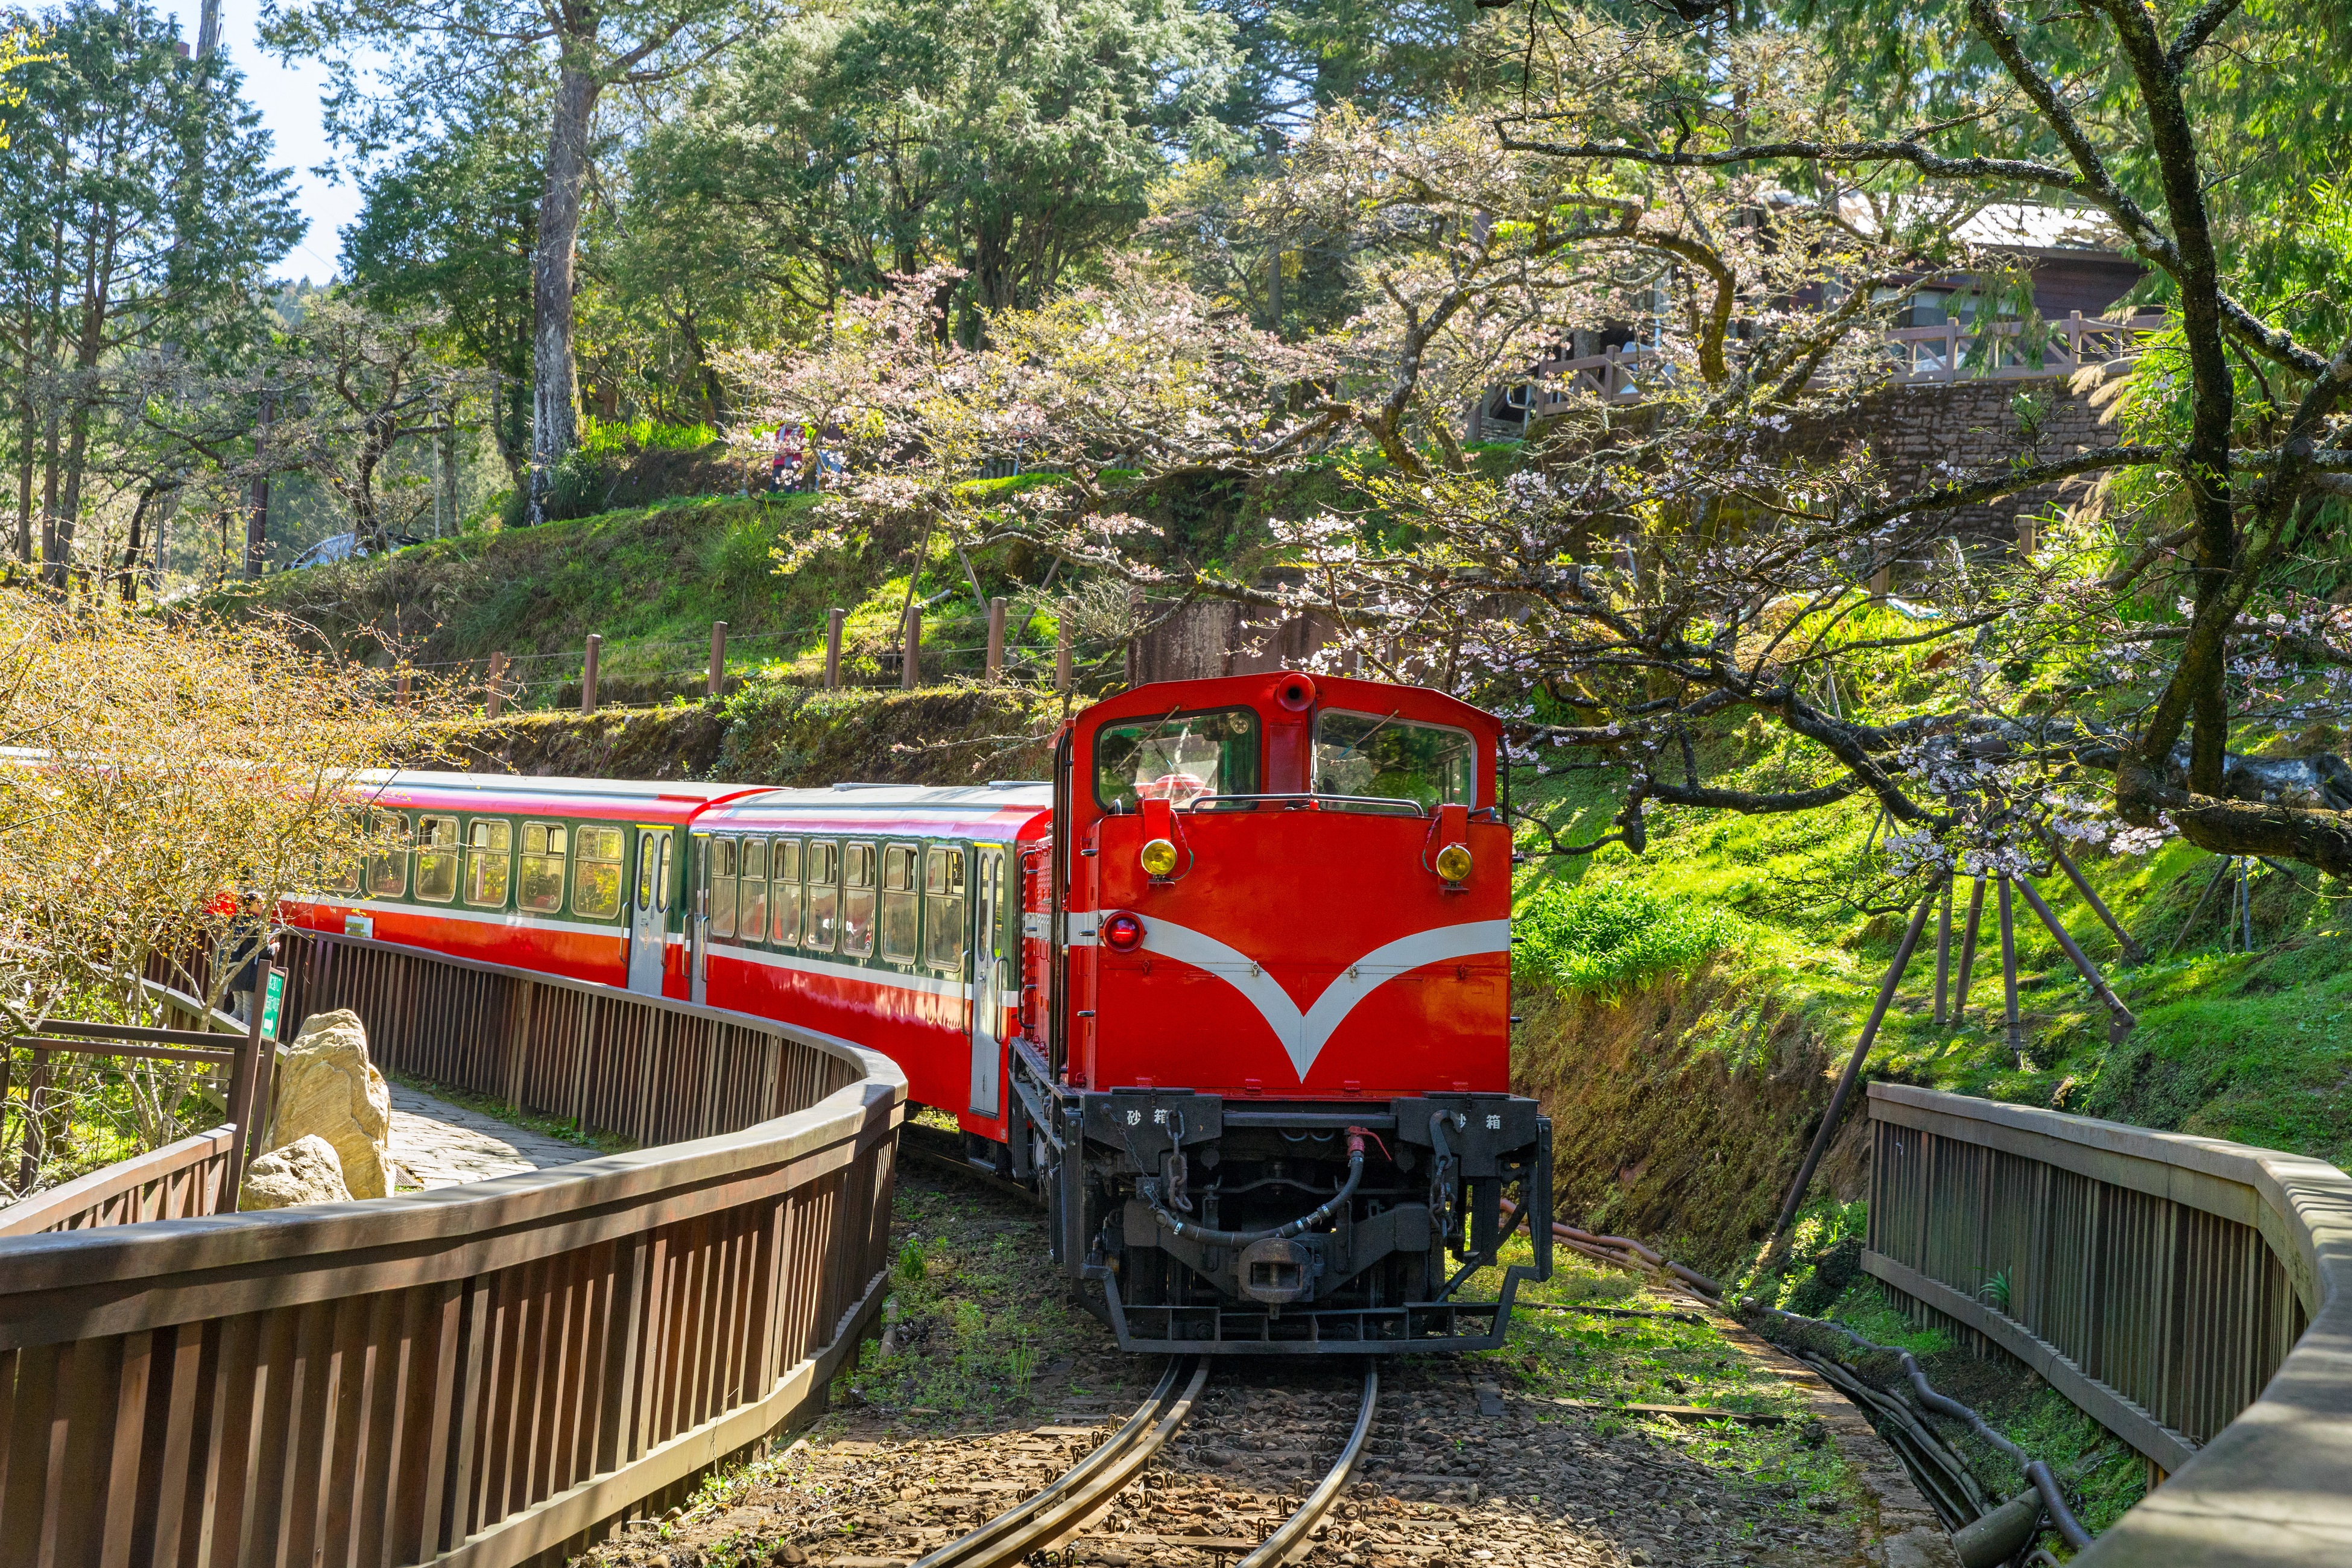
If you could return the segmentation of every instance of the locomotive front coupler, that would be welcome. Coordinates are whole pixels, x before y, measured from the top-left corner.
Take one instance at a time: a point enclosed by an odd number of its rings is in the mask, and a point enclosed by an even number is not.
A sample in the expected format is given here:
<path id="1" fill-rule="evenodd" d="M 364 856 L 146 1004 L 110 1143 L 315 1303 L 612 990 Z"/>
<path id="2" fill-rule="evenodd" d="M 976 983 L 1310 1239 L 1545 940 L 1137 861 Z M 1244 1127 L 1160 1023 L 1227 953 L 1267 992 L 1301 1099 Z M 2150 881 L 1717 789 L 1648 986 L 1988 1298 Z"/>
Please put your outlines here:
<path id="1" fill-rule="evenodd" d="M 1509 1296 L 1483 1306 L 1454 1300 L 1454 1289 L 1475 1269 L 1493 1263 L 1510 1231 L 1501 1200 L 1516 1185 L 1538 1254 L 1535 1268 L 1513 1268 L 1512 1276 L 1549 1277 L 1549 1133 L 1534 1100 L 1502 1093 L 1423 1094 L 1383 1100 L 1268 1100 L 1154 1087 L 1085 1091 L 1056 1085 L 1050 1094 L 1061 1144 L 1047 1178 L 1057 1219 L 1055 1252 L 1069 1277 L 1101 1287 L 1103 1310 L 1131 1349 L 1227 1337 L 1225 1329 L 1201 1330 L 1186 1300 L 1228 1303 L 1209 1315 L 1231 1325 L 1234 1311 L 1276 1320 L 1329 1319 L 1300 1332 L 1353 1340 L 1367 1348 L 1451 1349 L 1499 1342 Z M 1139 1310 L 1162 1330 L 1130 1334 L 1128 1319 Z M 1469 1332 L 1466 1317 L 1484 1312 L 1487 1332 Z M 1180 1275 L 1196 1282 L 1190 1292 L 1171 1282 Z"/>

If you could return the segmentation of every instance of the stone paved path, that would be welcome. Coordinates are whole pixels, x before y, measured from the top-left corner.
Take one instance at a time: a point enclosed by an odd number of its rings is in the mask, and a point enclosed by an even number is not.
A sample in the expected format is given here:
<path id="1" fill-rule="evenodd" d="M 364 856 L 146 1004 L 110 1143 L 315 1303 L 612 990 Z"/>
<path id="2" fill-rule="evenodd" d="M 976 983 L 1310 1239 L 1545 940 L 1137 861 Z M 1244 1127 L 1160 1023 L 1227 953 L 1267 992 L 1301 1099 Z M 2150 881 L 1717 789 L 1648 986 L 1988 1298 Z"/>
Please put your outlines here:
<path id="1" fill-rule="evenodd" d="M 393 1107 L 389 1143 L 392 1158 L 425 1188 L 471 1182 L 572 1163 L 597 1155 L 595 1149 L 515 1127 L 490 1116 L 400 1083 L 389 1085 Z"/>

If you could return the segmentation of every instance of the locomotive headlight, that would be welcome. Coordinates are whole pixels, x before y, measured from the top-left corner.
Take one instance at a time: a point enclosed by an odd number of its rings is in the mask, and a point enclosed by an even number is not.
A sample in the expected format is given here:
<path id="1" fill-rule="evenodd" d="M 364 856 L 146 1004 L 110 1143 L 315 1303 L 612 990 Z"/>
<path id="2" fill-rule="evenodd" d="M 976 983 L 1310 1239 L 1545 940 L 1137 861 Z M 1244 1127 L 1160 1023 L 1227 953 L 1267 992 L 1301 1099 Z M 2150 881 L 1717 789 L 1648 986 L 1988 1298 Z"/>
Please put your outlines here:
<path id="1" fill-rule="evenodd" d="M 1449 883 L 1461 883 L 1469 876 L 1473 868 L 1473 858 L 1465 844 L 1451 843 L 1444 847 L 1435 857 L 1434 868 L 1438 875 Z"/>
<path id="2" fill-rule="evenodd" d="M 1143 922 L 1132 913 L 1122 912 L 1111 916 L 1101 923 L 1100 932 L 1103 942 L 1114 951 L 1122 953 L 1131 952 L 1141 945 L 1145 932 Z"/>
<path id="3" fill-rule="evenodd" d="M 1139 862 L 1143 869 L 1152 877 L 1165 877 L 1173 871 L 1179 860 L 1179 851 L 1171 840 L 1164 838 L 1152 838 L 1143 845 L 1139 853 Z"/>

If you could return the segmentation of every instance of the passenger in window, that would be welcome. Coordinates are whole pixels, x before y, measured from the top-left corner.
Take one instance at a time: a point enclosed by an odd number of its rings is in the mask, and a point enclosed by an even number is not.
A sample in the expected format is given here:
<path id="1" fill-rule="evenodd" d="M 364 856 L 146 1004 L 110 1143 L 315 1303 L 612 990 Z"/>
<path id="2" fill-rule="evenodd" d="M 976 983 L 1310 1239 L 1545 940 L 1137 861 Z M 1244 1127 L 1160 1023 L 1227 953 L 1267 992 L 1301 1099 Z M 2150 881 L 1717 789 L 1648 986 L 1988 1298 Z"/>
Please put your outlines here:
<path id="1" fill-rule="evenodd" d="M 805 847 L 806 873 L 805 946 L 814 952 L 833 952 L 840 937 L 839 847 L 831 841 L 811 840 Z"/>
<path id="2" fill-rule="evenodd" d="M 551 913 L 562 909 L 566 868 L 567 829 L 560 825 L 525 823 L 519 881 L 519 904 L 523 910 Z"/>

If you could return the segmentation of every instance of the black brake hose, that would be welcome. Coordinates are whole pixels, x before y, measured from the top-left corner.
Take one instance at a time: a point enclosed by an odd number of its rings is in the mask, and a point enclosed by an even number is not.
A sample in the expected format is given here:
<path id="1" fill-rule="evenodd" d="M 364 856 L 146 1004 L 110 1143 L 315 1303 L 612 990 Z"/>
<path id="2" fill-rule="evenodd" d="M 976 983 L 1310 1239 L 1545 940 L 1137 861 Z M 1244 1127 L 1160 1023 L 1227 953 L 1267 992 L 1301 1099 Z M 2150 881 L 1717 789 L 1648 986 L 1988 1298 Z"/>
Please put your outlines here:
<path id="1" fill-rule="evenodd" d="M 1177 1237 L 1196 1240 L 1207 1246 L 1239 1247 L 1265 1240 L 1295 1237 L 1332 1217 L 1352 1195 L 1360 1183 L 1365 1161 L 1365 1133 L 1361 1128 L 1349 1128 L 1349 1168 L 1347 1177 L 1335 1194 L 1311 1213 L 1276 1227 L 1251 1231 L 1229 1231 L 1193 1224 L 1171 1212 L 1162 1202 L 1157 1179 L 1139 1181 L 1137 1189 L 1162 1226 Z"/>

